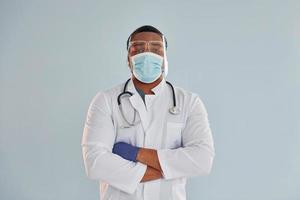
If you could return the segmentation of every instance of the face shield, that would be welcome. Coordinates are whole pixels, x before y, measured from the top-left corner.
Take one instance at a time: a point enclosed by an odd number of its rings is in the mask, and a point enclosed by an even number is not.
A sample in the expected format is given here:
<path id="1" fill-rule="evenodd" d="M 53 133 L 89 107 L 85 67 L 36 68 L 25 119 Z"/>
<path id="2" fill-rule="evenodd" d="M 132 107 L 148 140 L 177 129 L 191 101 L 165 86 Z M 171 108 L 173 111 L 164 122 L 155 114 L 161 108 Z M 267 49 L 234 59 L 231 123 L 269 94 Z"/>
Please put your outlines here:
<path id="1" fill-rule="evenodd" d="M 164 53 L 164 57 L 163 72 L 165 79 L 168 73 L 168 63 L 167 56 L 166 52 L 167 54 L 166 49 L 166 43 L 164 35 L 162 38 L 163 38 Z"/>
<path id="2" fill-rule="evenodd" d="M 160 56 L 163 58 L 162 72 L 165 79 L 168 73 L 168 63 L 166 51 L 166 43 L 165 38 L 166 37 L 162 36 L 162 41 L 149 41 L 139 40 L 131 41 L 131 37 L 129 38 L 128 53 L 129 57 L 131 58 L 131 57 L 141 53 L 148 52 L 146 51 L 151 52 Z M 129 64 L 131 68 L 132 67 L 132 63 L 130 58 L 129 60 Z"/>

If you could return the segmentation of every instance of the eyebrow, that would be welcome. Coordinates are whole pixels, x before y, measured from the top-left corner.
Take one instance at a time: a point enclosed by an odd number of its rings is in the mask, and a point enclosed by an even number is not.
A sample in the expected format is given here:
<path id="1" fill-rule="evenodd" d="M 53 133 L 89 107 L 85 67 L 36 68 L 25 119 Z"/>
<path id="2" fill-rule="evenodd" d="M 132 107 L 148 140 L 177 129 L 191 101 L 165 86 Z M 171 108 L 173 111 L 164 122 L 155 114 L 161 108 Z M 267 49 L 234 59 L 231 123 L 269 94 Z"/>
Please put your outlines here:
<path id="1" fill-rule="evenodd" d="M 163 41 L 159 40 L 132 40 L 129 42 L 133 42 L 142 41 L 142 42 L 147 41 L 145 42 L 149 41 L 162 42 L 163 44 Z"/>

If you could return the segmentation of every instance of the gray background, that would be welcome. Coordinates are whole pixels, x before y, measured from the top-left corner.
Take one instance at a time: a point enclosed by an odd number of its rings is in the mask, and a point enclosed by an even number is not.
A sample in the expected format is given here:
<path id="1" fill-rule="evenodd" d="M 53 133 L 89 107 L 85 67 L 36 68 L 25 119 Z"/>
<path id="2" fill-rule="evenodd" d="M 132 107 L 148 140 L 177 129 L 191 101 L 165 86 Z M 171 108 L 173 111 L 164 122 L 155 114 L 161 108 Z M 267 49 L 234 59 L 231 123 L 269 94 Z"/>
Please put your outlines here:
<path id="1" fill-rule="evenodd" d="M 0 6 L 0 142 L 0 199 L 6 200 L 11 199 L 34 200 L 99 199 L 98 182 L 87 179 L 85 174 L 80 143 L 88 105 L 97 92 L 123 82 L 129 77 L 129 71 L 126 64 L 126 53 L 125 43 L 129 34 L 138 27 L 145 24 L 152 24 L 165 33 L 169 43 L 168 55 L 169 63 L 169 71 L 168 80 L 181 87 L 199 94 L 206 105 L 215 143 L 216 155 L 211 176 L 193 178 L 187 183 L 188 199 L 199 200 L 293 200 L 300 199 L 300 119 L 299 115 L 300 89 L 300 1 L 213 1 L 152 1 L 39 1 L 1 1 Z"/>

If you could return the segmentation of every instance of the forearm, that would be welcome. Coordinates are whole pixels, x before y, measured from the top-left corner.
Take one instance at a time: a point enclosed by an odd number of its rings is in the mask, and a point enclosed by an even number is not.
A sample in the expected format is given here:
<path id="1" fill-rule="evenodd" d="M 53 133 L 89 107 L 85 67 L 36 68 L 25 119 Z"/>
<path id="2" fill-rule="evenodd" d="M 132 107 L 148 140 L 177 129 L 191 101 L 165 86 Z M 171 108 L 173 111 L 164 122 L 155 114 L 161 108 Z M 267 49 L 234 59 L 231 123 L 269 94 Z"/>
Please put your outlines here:
<path id="1" fill-rule="evenodd" d="M 167 180 L 176 178 L 185 177 L 202 176 L 210 174 L 212 167 L 214 155 L 214 150 L 206 145 L 197 144 L 199 145 L 195 145 L 182 148 L 182 147 L 175 149 L 162 149 L 157 151 L 161 164 L 163 177 Z"/>
<path id="2" fill-rule="evenodd" d="M 138 150 L 137 159 L 136 157 L 137 161 L 138 161 L 159 171 L 161 172 L 162 170 L 159 161 L 157 153 L 157 150 L 154 149 L 140 148 L 139 152 Z"/>
<path id="3" fill-rule="evenodd" d="M 163 176 L 162 175 L 160 171 L 153 168 L 149 166 L 148 165 L 145 173 L 141 181 L 139 182 L 144 182 L 154 180 L 159 179 Z"/>
<path id="4" fill-rule="evenodd" d="M 88 143 L 84 141 L 82 144 L 82 150 L 85 169 L 87 175 L 90 179 L 97 180 L 102 180 L 124 192 L 133 193 L 136 189 L 147 169 L 147 166 L 139 162 L 136 163 L 130 162 L 116 155 L 111 153 L 107 148 L 103 146 L 99 143 L 94 145 Z"/>

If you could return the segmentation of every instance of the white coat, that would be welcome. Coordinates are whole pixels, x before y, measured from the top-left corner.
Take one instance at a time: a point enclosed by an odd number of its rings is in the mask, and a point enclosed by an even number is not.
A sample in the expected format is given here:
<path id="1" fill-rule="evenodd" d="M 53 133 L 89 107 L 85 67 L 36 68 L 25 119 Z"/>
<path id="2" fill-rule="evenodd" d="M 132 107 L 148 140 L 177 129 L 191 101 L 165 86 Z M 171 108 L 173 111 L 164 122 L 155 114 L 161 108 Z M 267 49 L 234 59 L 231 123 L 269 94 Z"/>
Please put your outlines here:
<path id="1" fill-rule="evenodd" d="M 199 96 L 195 94 L 174 86 L 176 95 L 177 104 L 181 110 L 180 114 L 176 115 L 170 114 L 168 110 L 173 104 L 171 88 L 164 79 L 152 90 L 155 94 L 145 96 L 145 104 L 134 86 L 132 79 L 128 83 L 127 91 L 134 93 L 131 97 L 123 96 L 122 101 L 124 113 L 129 121 L 132 121 L 134 112 L 133 107 L 137 110 L 137 121 L 141 119 L 141 123 L 131 128 L 122 128 L 126 124 L 121 116 L 117 101 L 117 97 L 123 91 L 124 83 L 102 92 L 98 92 L 92 101 L 89 107 L 85 123 L 81 145 L 86 174 L 91 179 L 100 181 L 100 200 L 133 200 L 137 199 L 142 200 L 186 200 L 186 181 L 188 177 L 197 176 L 208 175 L 212 168 L 213 161 L 215 154 L 213 139 L 207 116 L 207 112 L 202 101 Z M 112 153 L 113 144 L 120 141 L 123 141 L 136 146 L 155 149 L 157 150 L 159 160 L 163 173 L 163 178 L 145 182 L 140 182 L 146 170 L 146 165 L 139 162 L 134 162 L 126 160 L 118 155 Z"/>

